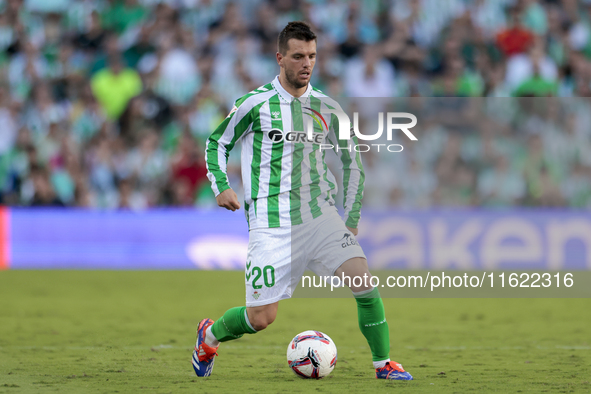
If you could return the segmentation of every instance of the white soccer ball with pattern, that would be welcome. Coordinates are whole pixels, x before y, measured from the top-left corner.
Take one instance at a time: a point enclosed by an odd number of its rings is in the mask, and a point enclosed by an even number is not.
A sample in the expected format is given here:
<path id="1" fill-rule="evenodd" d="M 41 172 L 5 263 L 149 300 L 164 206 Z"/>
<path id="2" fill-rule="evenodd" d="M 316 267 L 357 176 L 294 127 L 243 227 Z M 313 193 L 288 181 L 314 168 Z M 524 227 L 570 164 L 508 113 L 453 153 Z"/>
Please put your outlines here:
<path id="1" fill-rule="evenodd" d="M 301 333 L 295 336 L 288 346 L 287 353 L 287 359 L 289 367 L 299 376 L 303 378 L 312 378 L 319 379 L 329 375 L 334 368 L 337 361 L 337 349 L 331 338 L 327 335 L 318 331 L 309 330 Z"/>

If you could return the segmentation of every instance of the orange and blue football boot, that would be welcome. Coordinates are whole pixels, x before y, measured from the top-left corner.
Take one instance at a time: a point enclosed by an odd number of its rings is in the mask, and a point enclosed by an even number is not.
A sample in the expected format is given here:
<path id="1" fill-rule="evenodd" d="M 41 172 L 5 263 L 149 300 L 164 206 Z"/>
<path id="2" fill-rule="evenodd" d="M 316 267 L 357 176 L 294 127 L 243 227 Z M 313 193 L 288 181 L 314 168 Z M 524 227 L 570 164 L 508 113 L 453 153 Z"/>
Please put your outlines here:
<path id="1" fill-rule="evenodd" d="M 197 331 L 197 338 L 196 343 L 192 357 L 192 365 L 197 376 L 202 377 L 210 376 L 214 365 L 214 359 L 217 354 L 218 347 L 213 348 L 205 343 L 206 330 L 215 322 L 210 319 L 204 319 L 199 323 Z"/>
<path id="2" fill-rule="evenodd" d="M 386 362 L 386 365 L 382 368 L 376 368 L 376 379 L 401 380 L 413 380 L 413 377 L 407 372 L 403 369 L 402 365 L 394 361 Z"/>

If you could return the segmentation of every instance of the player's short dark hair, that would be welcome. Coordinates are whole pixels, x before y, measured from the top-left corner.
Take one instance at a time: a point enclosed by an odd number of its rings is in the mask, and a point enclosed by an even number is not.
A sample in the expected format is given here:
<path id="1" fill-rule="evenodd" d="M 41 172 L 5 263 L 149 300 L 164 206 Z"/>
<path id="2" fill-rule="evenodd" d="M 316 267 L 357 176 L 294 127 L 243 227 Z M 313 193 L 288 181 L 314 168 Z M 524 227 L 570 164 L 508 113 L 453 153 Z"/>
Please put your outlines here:
<path id="1" fill-rule="evenodd" d="M 317 38 L 316 34 L 312 31 L 310 27 L 307 23 L 300 21 L 296 21 L 292 22 L 289 22 L 285 28 L 280 32 L 278 39 L 278 50 L 280 54 L 285 54 L 288 49 L 288 41 L 291 39 L 295 39 L 305 41 L 307 42 L 318 39 Z"/>

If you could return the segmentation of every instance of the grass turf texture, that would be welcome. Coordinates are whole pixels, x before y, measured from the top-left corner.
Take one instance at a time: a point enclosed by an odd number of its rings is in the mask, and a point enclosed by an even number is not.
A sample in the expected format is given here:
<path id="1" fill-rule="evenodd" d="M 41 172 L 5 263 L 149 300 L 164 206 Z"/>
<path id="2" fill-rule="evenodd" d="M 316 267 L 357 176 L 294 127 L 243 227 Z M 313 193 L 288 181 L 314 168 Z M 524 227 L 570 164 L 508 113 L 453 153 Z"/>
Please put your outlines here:
<path id="1" fill-rule="evenodd" d="M 194 375 L 190 361 L 198 321 L 206 316 L 216 319 L 228 308 L 244 303 L 243 272 L 219 272 L 8 271 L 0 273 L 0 393 L 91 392 L 154 393 L 285 392 L 349 392 L 358 393 L 395 390 L 401 392 L 591 392 L 591 299 L 384 299 L 391 332 L 392 357 L 415 376 L 413 382 L 388 382 L 375 380 L 369 349 L 357 326 L 355 302 L 351 299 L 294 299 L 281 302 L 277 321 L 264 332 L 221 345 L 212 377 L 201 379 Z M 330 377 L 318 381 L 298 379 L 286 366 L 286 347 L 294 335 L 309 328 L 324 331 L 332 337 L 338 347 L 338 363 Z"/>

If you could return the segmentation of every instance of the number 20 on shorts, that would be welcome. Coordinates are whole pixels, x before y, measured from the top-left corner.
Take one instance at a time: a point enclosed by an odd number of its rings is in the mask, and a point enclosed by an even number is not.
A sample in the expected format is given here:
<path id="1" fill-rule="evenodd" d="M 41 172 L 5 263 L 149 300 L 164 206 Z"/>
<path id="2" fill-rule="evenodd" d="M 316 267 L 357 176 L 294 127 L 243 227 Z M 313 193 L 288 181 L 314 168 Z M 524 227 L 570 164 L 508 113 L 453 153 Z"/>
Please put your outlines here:
<path id="1" fill-rule="evenodd" d="M 260 289 L 264 286 L 258 282 L 262 279 L 263 285 L 269 288 L 274 286 L 275 282 L 275 275 L 274 268 L 269 265 L 265 266 L 261 269 L 260 267 L 256 266 L 252 267 L 250 271 L 251 264 L 250 260 L 246 265 L 246 280 L 249 281 L 251 277 L 253 278 L 252 285 L 253 289 Z"/>

